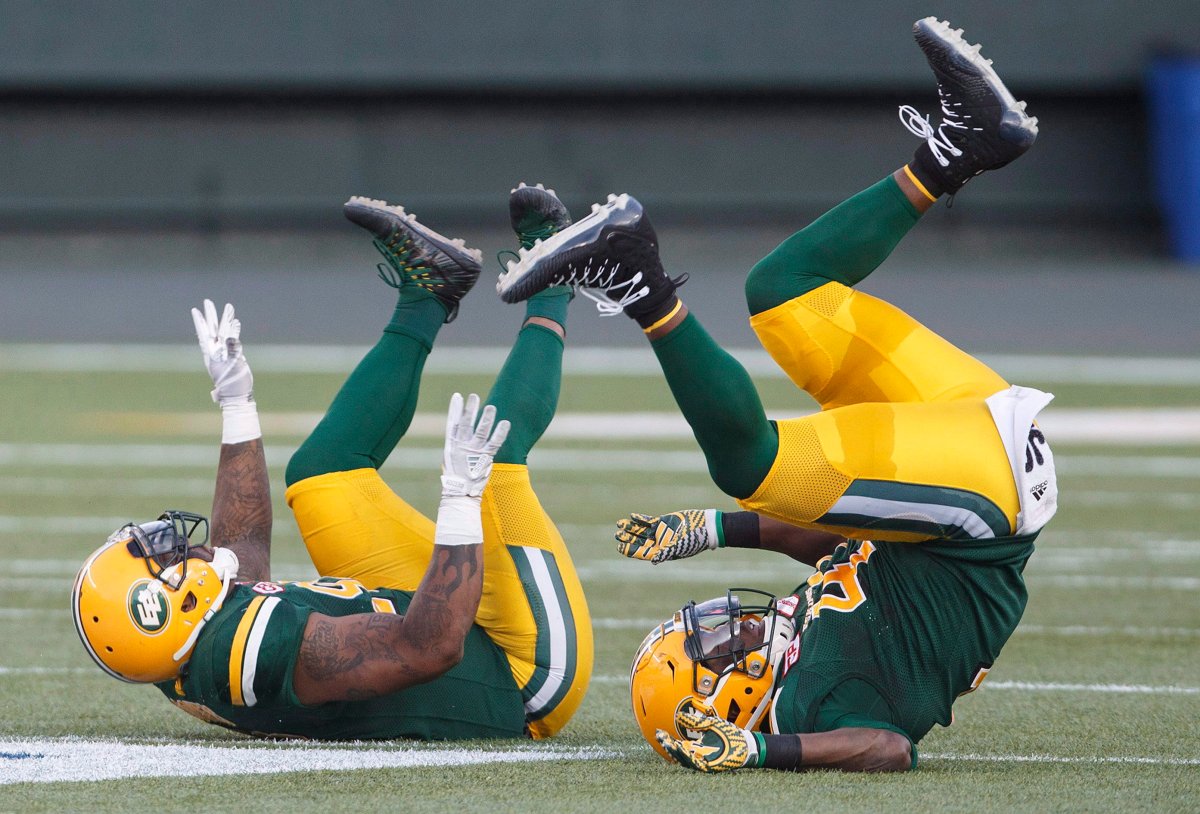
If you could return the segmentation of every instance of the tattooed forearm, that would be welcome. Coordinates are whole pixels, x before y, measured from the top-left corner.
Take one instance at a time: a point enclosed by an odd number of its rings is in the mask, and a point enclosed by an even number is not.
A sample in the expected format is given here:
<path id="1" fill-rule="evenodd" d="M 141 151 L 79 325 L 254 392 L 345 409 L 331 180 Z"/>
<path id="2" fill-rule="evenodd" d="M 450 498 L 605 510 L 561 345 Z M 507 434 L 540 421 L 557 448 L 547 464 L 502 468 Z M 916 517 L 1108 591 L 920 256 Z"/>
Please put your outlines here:
<path id="1" fill-rule="evenodd" d="M 451 646 L 460 647 L 477 609 L 482 583 L 482 576 L 480 564 L 481 546 L 437 546 L 424 579 L 412 601 L 406 619 L 406 638 L 416 646 L 429 653 Z"/>
<path id="2" fill-rule="evenodd" d="M 462 658 L 465 639 L 478 611 L 483 579 L 482 546 L 436 546 L 422 582 L 414 594 L 405 614 L 357 613 L 335 618 L 313 612 L 305 628 L 293 681 L 297 696 L 305 703 L 369 699 L 434 679 L 454 667 Z"/>
<path id="3" fill-rule="evenodd" d="M 270 580 L 270 546 L 272 523 L 270 487 L 261 438 L 240 443 L 222 445 L 212 512 L 212 536 L 214 545 L 229 547 L 239 558 L 239 579 L 246 581 Z"/>
<path id="4" fill-rule="evenodd" d="M 464 581 L 477 575 L 479 570 L 479 546 L 443 546 L 435 549 L 431 572 L 427 574 L 424 589 L 432 591 L 439 596 L 448 597 L 461 588 Z"/>

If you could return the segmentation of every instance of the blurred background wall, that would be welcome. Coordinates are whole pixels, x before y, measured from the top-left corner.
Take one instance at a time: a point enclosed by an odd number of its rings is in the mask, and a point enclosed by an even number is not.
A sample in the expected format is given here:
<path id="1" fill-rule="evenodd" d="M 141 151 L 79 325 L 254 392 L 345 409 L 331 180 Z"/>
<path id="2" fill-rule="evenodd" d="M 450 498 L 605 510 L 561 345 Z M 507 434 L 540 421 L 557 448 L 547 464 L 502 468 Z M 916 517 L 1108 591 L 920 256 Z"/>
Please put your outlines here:
<path id="1" fill-rule="evenodd" d="M 935 83 L 910 33 L 913 20 L 933 13 L 963 27 L 1043 124 L 1037 148 L 1012 167 L 973 182 L 956 203 L 969 213 L 969 228 L 936 213 L 931 231 L 985 230 L 945 261 L 1061 250 L 1155 261 L 1167 258 L 1150 181 L 1144 75 L 1154 50 L 1195 47 L 1200 30 L 1200 1 L 1062 0 L 1053 3 L 937 2 L 721 2 L 673 0 L 546 3 L 374 0 L 331 3 L 212 0 L 73 2 L 0 0 L 0 266 L 10 302 L 74 269 L 53 297 L 126 267 L 186 271 L 271 264 L 228 238 L 245 232 L 288 233 L 289 243 L 257 249 L 264 256 L 300 246 L 321 233 L 348 234 L 337 207 L 351 193 L 400 201 L 427 220 L 502 231 L 507 190 L 519 180 L 552 184 L 577 210 L 611 192 L 634 192 L 668 229 L 768 228 L 766 243 L 729 259 L 738 274 L 787 230 L 901 165 L 918 143 L 896 119 L 900 103 L 936 112 Z M 0 324 L 0 339 L 36 331 L 34 320 L 10 313 Z M 93 330 L 81 314 L 67 333 Z M 305 249 L 294 262 L 311 265 L 313 252 Z"/>

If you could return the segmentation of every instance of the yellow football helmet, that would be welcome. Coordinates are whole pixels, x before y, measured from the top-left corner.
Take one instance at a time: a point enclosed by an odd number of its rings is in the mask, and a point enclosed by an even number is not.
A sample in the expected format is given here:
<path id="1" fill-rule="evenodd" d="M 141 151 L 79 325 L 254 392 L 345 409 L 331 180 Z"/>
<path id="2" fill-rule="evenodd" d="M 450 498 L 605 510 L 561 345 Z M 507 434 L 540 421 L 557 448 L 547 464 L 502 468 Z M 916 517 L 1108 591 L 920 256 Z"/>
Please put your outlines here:
<path id="1" fill-rule="evenodd" d="M 669 759 L 654 736 L 659 728 L 680 739 L 689 737 L 676 727 L 676 713 L 687 706 L 729 721 L 740 727 L 759 730 L 774 694 L 775 667 L 793 630 L 792 621 L 775 613 L 774 595 L 746 589 L 731 589 L 726 595 L 700 603 L 690 602 L 646 636 L 633 659 L 630 686 L 634 715 L 644 739 L 665 758 Z M 742 604 L 743 594 L 754 594 L 766 600 L 761 604 Z"/>
<path id="2" fill-rule="evenodd" d="M 208 520 L 197 514 L 168 510 L 156 520 L 141 524 L 128 523 L 113 533 L 104 544 L 85 561 L 75 581 L 72 593 L 72 608 L 76 629 L 89 655 L 107 674 L 130 683 L 149 683 L 175 678 L 189 657 L 201 628 L 221 606 L 237 572 L 237 557 L 226 548 L 212 549 L 213 561 L 193 556 L 193 551 L 208 544 Z M 198 528 L 203 526 L 203 539 L 194 540 Z"/>

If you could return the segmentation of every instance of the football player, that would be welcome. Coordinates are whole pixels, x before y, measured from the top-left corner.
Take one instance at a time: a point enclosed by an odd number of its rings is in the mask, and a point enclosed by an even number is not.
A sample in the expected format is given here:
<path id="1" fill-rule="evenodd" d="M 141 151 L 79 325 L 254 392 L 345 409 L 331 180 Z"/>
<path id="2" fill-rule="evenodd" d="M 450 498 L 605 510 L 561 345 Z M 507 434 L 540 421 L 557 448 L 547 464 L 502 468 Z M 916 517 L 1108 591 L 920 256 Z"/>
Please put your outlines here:
<path id="1" fill-rule="evenodd" d="M 551 737 L 566 724 L 586 693 L 592 665 L 591 625 L 581 586 L 562 538 L 532 490 L 525 457 L 553 417 L 559 390 L 569 288 L 551 289 L 529 300 L 523 325 L 481 413 L 478 397 L 453 397 L 447 421 L 441 497 L 436 523 L 398 497 L 376 472 L 413 420 L 423 364 L 442 325 L 450 321 L 480 273 L 480 253 L 434 232 L 399 207 L 355 197 L 344 206 L 347 218 L 370 231 L 384 259 L 379 275 L 399 292 L 395 311 L 383 334 L 342 386 L 325 417 L 288 463 L 286 497 L 320 578 L 301 582 L 272 581 L 269 564 L 271 505 L 261 435 L 238 320 L 229 304 L 220 316 L 210 301 L 192 315 L 225 419 L 211 524 L 200 515 L 171 511 L 148 523 L 125 525 L 87 560 L 73 586 L 75 624 L 89 655 L 109 674 L 127 682 L 153 682 L 172 703 L 200 719 L 246 733 L 323 739 Z M 571 222 L 552 191 L 521 185 L 509 199 L 514 228 L 525 246 Z"/>
<path id="2" fill-rule="evenodd" d="M 503 298 L 513 302 L 555 283 L 599 288 L 609 311 L 622 309 L 642 326 L 720 489 L 736 499 L 745 512 L 687 511 L 664 516 L 633 515 L 618 523 L 619 548 L 627 556 L 654 561 L 670 560 L 724 545 L 768 548 L 818 566 L 809 581 L 784 599 L 739 592 L 684 608 L 645 637 L 630 674 L 633 709 L 644 734 L 663 755 L 696 770 L 827 767 L 869 771 L 904 770 L 916 765 L 916 744 L 934 724 L 949 725 L 954 698 L 977 687 L 1022 615 L 1027 596 L 1021 572 L 1057 502 L 1053 458 L 1034 420 L 1051 396 L 1016 386 L 889 304 L 855 290 L 939 197 L 957 193 L 972 177 L 1014 161 L 1034 143 L 1038 128 L 978 50 L 946 23 L 928 17 L 913 26 L 917 41 L 937 79 L 940 121 L 902 107 L 901 120 L 922 139 L 912 161 L 794 234 L 752 269 L 745 286 L 752 327 L 774 359 L 822 410 L 801 419 L 769 421 L 747 372 L 714 342 L 676 294 L 680 283 L 662 270 L 655 233 L 638 201 L 623 194 L 519 257 L 497 285 Z"/>

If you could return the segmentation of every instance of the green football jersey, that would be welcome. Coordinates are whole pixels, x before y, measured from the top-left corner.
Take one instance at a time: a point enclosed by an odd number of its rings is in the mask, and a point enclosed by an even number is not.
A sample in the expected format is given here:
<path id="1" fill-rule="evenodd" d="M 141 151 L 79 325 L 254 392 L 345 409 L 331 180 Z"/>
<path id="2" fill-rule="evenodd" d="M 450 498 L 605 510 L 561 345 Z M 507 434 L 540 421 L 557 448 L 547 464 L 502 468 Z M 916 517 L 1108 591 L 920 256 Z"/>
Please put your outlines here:
<path id="1" fill-rule="evenodd" d="M 292 679 L 301 639 L 310 612 L 336 616 L 374 612 L 406 612 L 412 593 L 385 589 L 369 590 L 353 580 L 324 578 L 311 582 L 236 584 L 223 606 L 203 630 L 180 680 L 157 685 L 170 701 L 196 717 L 249 734 L 289 736 L 328 740 L 413 738 L 450 739 L 521 737 L 526 733 L 523 700 L 504 653 L 477 625 L 468 631 L 463 661 L 437 679 L 380 698 L 305 706 L 295 696 Z"/>
<path id="2" fill-rule="evenodd" d="M 1022 574 L 1037 535 L 966 541 L 934 541 L 918 543 L 848 541 L 822 562 L 807 584 L 797 589 L 805 625 L 784 654 L 772 714 L 773 731 L 783 733 L 823 732 L 846 726 L 882 728 L 905 734 L 915 745 L 935 724 L 949 725 L 954 699 L 978 686 L 1020 620 L 1028 597 Z"/>

